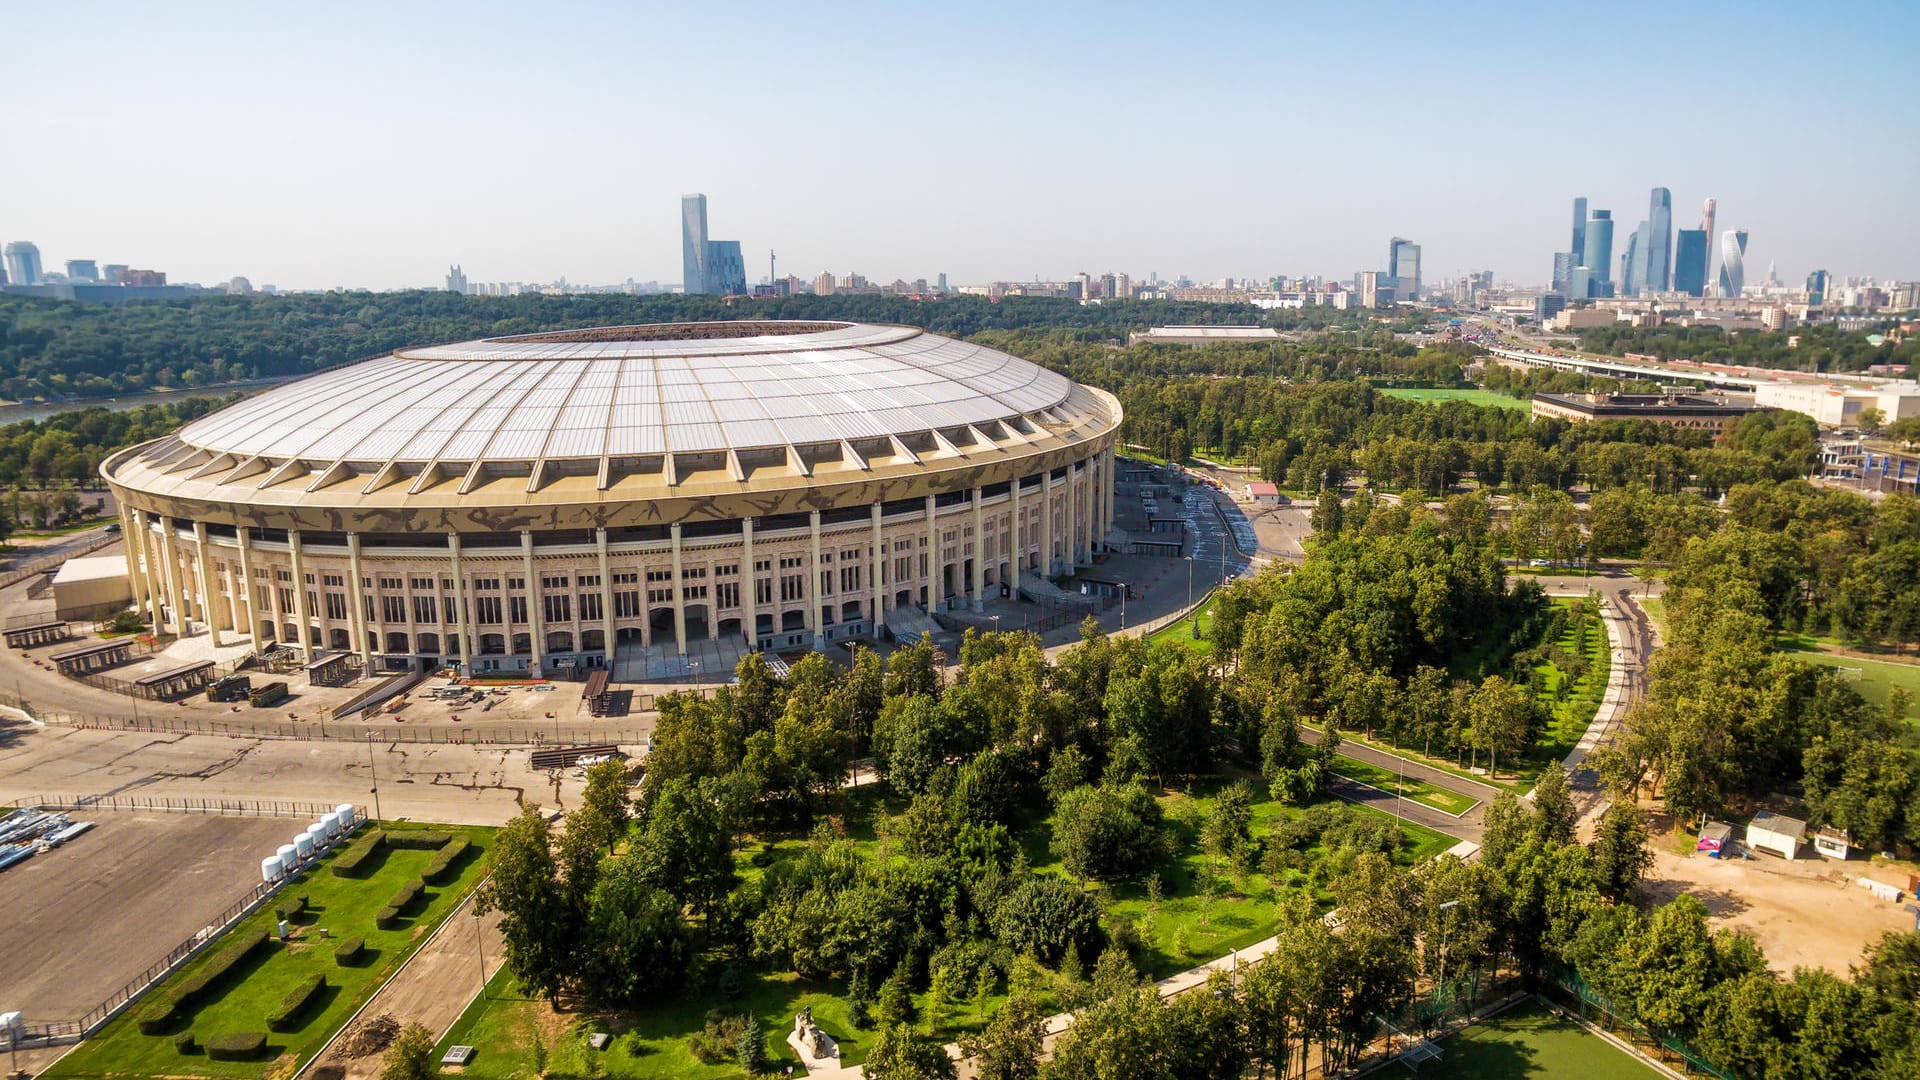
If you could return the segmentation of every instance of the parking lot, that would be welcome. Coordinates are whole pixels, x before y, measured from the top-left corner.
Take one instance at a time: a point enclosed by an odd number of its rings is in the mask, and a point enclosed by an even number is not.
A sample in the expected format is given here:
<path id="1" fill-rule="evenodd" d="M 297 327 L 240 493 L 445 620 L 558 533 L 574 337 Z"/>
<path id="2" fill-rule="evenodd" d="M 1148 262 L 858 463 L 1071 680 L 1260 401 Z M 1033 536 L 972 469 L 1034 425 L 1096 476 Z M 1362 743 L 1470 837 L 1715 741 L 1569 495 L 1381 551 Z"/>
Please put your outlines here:
<path id="1" fill-rule="evenodd" d="M 96 828 L 53 851 L 39 854 L 0 873 L 0 1001 L 0 1011 L 20 1010 L 32 1021 L 76 1019 L 215 918 L 259 881 L 259 862 L 306 825 L 302 819 L 87 812 L 73 819 L 96 821 Z"/>

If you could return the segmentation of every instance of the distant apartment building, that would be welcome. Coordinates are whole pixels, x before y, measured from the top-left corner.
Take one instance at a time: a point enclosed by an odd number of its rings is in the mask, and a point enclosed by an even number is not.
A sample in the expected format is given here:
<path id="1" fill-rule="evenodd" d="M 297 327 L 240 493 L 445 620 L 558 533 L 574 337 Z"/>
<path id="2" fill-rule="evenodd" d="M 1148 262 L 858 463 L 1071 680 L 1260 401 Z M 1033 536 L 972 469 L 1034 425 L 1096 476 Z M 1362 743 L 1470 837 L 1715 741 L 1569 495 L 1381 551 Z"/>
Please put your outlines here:
<path id="1" fill-rule="evenodd" d="M 445 291 L 461 295 L 467 295 L 469 291 L 469 286 L 467 278 L 460 265 L 450 265 L 445 281 Z"/>
<path id="2" fill-rule="evenodd" d="M 69 281 L 78 282 L 96 282 L 101 279 L 94 259 L 71 259 L 66 262 L 66 271 Z"/>
<path id="3" fill-rule="evenodd" d="M 16 241 L 5 244 L 4 255 L 9 283 L 18 286 L 31 286 L 40 284 L 43 279 L 41 256 L 36 244 L 29 241 Z"/>

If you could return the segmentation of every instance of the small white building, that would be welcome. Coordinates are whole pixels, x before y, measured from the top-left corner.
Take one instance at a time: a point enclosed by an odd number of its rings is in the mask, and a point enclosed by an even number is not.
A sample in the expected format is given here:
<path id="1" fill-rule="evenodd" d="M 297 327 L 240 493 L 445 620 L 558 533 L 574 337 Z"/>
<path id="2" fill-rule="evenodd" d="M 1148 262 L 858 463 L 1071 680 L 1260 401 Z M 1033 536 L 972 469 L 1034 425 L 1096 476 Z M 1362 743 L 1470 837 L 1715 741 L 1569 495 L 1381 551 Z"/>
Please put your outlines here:
<path id="1" fill-rule="evenodd" d="M 1828 826 L 1822 826 L 1817 830 L 1814 840 L 1814 846 L 1817 853 L 1822 856 L 1843 861 L 1849 857 L 1851 846 L 1850 833 L 1844 830 L 1838 830 Z"/>
<path id="2" fill-rule="evenodd" d="M 1248 499 L 1257 505 L 1274 506 L 1282 505 L 1285 501 L 1276 483 L 1265 481 L 1254 481 L 1245 485 Z"/>
<path id="3" fill-rule="evenodd" d="M 1790 860 L 1794 859 L 1805 837 L 1807 827 L 1806 822 L 1763 810 L 1756 813 L 1746 828 L 1744 844 L 1751 850 L 1772 852 Z"/>
<path id="4" fill-rule="evenodd" d="M 122 555 L 71 558 L 61 565 L 52 582 L 57 618 L 65 620 L 99 619 L 129 605 L 132 600 L 131 586 L 127 577 L 127 563 Z"/>

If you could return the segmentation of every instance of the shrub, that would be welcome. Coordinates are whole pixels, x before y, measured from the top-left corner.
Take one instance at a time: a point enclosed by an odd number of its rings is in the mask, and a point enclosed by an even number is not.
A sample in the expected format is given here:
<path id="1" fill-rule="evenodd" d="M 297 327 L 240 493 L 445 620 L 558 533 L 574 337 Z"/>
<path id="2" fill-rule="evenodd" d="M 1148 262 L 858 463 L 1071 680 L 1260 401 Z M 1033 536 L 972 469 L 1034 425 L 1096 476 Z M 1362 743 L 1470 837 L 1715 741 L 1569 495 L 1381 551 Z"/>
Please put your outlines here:
<path id="1" fill-rule="evenodd" d="M 1032 951 L 1044 964 L 1057 965 L 1071 952 L 1083 959 L 1100 945 L 1099 905 L 1079 887 L 1059 877 L 1031 877 L 1000 903 L 991 918 L 996 937 L 1016 952 Z"/>
<path id="2" fill-rule="evenodd" d="M 731 1059 L 737 1051 L 741 1037 L 747 1026 L 743 1016 L 711 1010 L 706 1015 L 703 1030 L 687 1036 L 690 1051 L 697 1060 L 707 1065 L 720 1065 Z"/>
<path id="3" fill-rule="evenodd" d="M 355 964 L 363 958 L 365 951 L 363 938 L 359 936 L 353 936 L 342 940 L 336 947 L 335 954 L 336 964 L 343 966 Z"/>
<path id="4" fill-rule="evenodd" d="M 247 933 L 219 952 L 206 964 L 166 989 L 165 994 L 143 1009 L 136 1021 L 137 1029 L 144 1034 L 160 1034 L 176 1014 L 190 1007 L 194 998 L 239 963 L 254 950 L 267 942 L 268 936 L 264 928 Z"/>
<path id="5" fill-rule="evenodd" d="M 470 841 L 465 837 L 455 837 L 438 851 L 422 873 L 423 881 L 441 882 L 470 849 Z"/>
<path id="6" fill-rule="evenodd" d="M 386 835 L 386 843 L 393 848 L 417 850 L 432 850 L 441 848 L 448 844 L 452 838 L 451 834 L 439 831 L 404 830 L 391 832 Z"/>
<path id="7" fill-rule="evenodd" d="M 285 899 L 275 906 L 276 917 L 281 920 L 293 921 L 306 911 L 308 900 L 308 894 L 303 892 Z"/>
<path id="8" fill-rule="evenodd" d="M 153 1000 L 143 1007 L 136 1017 L 136 1028 L 143 1035 L 157 1035 L 162 1034 L 171 1021 L 176 1010 L 176 1004 L 171 995 L 156 993 Z"/>
<path id="9" fill-rule="evenodd" d="M 396 911 L 403 911 L 420 898 L 425 888 L 425 879 L 415 879 L 396 893 L 390 900 L 388 907 Z"/>
<path id="10" fill-rule="evenodd" d="M 381 830 L 373 830 L 363 836 L 334 860 L 330 868 L 332 875 L 344 877 L 356 877 L 367 868 L 367 864 L 386 843 L 386 834 Z"/>
<path id="11" fill-rule="evenodd" d="M 375 915 L 375 924 L 378 929 L 387 930 L 395 928 L 402 919 L 400 912 L 395 907 L 387 907 Z"/>
<path id="12" fill-rule="evenodd" d="M 173 1044 L 177 1053 L 184 1055 L 191 1054 L 195 1049 L 195 1040 L 192 1030 L 186 1030 L 173 1037 Z"/>
<path id="13" fill-rule="evenodd" d="M 265 1051 L 268 1037 L 267 1033 L 226 1033 L 210 1037 L 205 1044 L 206 1054 L 211 1060 L 230 1061 L 251 1060 Z"/>
<path id="14" fill-rule="evenodd" d="M 325 975 L 316 973 L 291 989 L 276 1010 L 267 1016 L 268 1028 L 273 1031 L 285 1031 L 297 1026 L 295 1019 L 314 997 L 326 984 Z"/>

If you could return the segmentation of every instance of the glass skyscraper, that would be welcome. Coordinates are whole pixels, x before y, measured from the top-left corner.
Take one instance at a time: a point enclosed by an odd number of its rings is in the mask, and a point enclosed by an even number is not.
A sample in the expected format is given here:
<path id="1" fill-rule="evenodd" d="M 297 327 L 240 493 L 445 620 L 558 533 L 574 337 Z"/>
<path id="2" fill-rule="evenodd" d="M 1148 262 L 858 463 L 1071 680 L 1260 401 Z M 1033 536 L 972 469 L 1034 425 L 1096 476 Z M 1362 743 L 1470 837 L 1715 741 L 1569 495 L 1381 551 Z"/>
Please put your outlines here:
<path id="1" fill-rule="evenodd" d="M 40 284 L 42 275 L 41 255 L 35 243 L 28 241 L 15 241 L 7 244 L 4 249 L 4 259 L 11 284 L 28 286 Z"/>
<path id="2" fill-rule="evenodd" d="M 1646 278 L 1646 253 L 1649 246 L 1648 234 L 1650 230 L 1649 223 L 1643 220 L 1628 237 L 1625 249 L 1621 257 L 1621 295 L 1627 297 L 1637 297 L 1645 286 Z"/>
<path id="3" fill-rule="evenodd" d="M 703 194 L 689 194 L 682 198 L 683 236 L 683 290 L 687 295 L 708 293 L 706 270 L 706 262 L 708 255 L 708 237 L 706 198 Z"/>
<path id="4" fill-rule="evenodd" d="M 1421 249 L 1419 244 L 1395 236 L 1390 241 L 1388 274 L 1393 280 L 1396 298 L 1410 300 L 1417 298 L 1420 285 L 1420 269 Z"/>
<path id="5" fill-rule="evenodd" d="M 1673 290 L 1695 297 L 1705 296 L 1709 247 L 1708 233 L 1703 229 L 1682 229 L 1677 232 L 1673 276 Z"/>
<path id="6" fill-rule="evenodd" d="M 1648 232 L 1642 243 L 1645 271 L 1641 284 L 1646 290 L 1657 293 L 1669 291 L 1672 286 L 1672 208 L 1670 191 L 1663 187 L 1656 187 L 1651 191 L 1649 217 L 1647 223 Z"/>
<path id="7" fill-rule="evenodd" d="M 1611 294 L 1611 266 L 1613 243 L 1613 224 L 1610 210 L 1594 210 L 1584 230 L 1583 247 L 1576 262 L 1589 271 L 1590 288 L 1584 295 L 1589 298 Z"/>
<path id="8" fill-rule="evenodd" d="M 1573 203 L 1573 218 L 1570 251 L 1573 264 L 1580 265 L 1585 248 L 1585 237 L 1588 209 L 1588 201 L 1586 197 L 1576 197 Z"/>
<path id="9" fill-rule="evenodd" d="M 1722 234 L 1721 247 L 1721 265 L 1718 283 L 1718 295 L 1722 297 L 1737 298 L 1741 295 L 1744 283 L 1743 258 L 1748 236 L 1745 230 L 1727 230 Z"/>
<path id="10" fill-rule="evenodd" d="M 728 296 L 743 295 L 747 292 L 744 264 L 741 247 L 739 241 L 706 241 L 706 256 L 703 269 L 705 277 L 705 291 L 717 295 Z"/>

